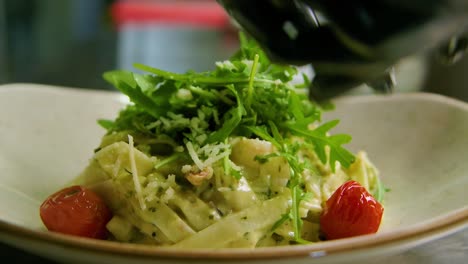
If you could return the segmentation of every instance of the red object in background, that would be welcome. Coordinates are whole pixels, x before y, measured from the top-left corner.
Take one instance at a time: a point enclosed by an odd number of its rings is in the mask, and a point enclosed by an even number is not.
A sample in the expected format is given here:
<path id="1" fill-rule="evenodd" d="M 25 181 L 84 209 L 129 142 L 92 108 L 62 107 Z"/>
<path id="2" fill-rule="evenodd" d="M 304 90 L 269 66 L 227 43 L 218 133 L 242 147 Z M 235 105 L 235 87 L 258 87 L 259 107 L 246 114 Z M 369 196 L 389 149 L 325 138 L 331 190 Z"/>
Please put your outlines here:
<path id="1" fill-rule="evenodd" d="M 329 240 L 356 236 L 374 233 L 378 231 L 381 221 L 384 209 L 380 203 L 362 186 L 357 181 L 347 181 L 337 189 L 327 201 L 323 212 L 320 218 L 320 226 L 325 238 Z"/>
<path id="2" fill-rule="evenodd" d="M 138 0 L 127 0 L 114 3 L 111 8 L 111 14 L 116 25 L 118 27 L 125 23 L 140 23 L 144 24 L 153 23 L 158 23 L 195 26 L 218 28 L 224 28 L 228 27 L 230 23 L 228 14 L 225 11 L 216 1 L 173 1 Z"/>
<path id="3" fill-rule="evenodd" d="M 106 239 L 108 232 L 105 226 L 112 217 L 112 213 L 101 198 L 91 190 L 78 186 L 71 186 L 58 191 L 51 195 L 44 201 L 40 207 L 40 215 L 41 219 L 48 230 L 66 234 L 99 239 Z"/>

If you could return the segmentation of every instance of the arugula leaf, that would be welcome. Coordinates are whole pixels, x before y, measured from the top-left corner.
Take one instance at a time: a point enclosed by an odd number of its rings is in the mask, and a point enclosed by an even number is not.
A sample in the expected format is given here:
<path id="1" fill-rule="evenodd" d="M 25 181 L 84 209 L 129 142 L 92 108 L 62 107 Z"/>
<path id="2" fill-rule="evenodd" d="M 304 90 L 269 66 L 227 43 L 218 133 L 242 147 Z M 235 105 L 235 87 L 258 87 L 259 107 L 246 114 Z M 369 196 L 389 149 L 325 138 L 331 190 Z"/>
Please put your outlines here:
<path id="1" fill-rule="evenodd" d="M 100 126 L 107 130 L 109 130 L 113 128 L 114 126 L 114 121 L 105 119 L 100 119 L 97 121 Z"/>
<path id="2" fill-rule="evenodd" d="M 151 115 L 157 118 L 163 115 L 166 111 L 162 108 L 157 106 L 152 99 L 152 98 L 147 96 L 138 85 L 134 77 L 134 74 L 130 72 L 120 71 L 113 71 L 104 73 L 104 79 L 112 84 L 123 93 L 129 96 L 133 102 L 137 105 L 142 108 Z"/>
<path id="3" fill-rule="evenodd" d="M 281 156 L 286 159 L 290 167 L 290 179 L 287 186 L 290 188 L 292 197 L 292 203 L 290 211 L 287 215 L 290 221 L 292 221 L 294 233 L 295 242 L 302 243 L 306 242 L 300 237 L 303 222 L 299 214 L 300 203 L 306 196 L 304 190 L 300 187 L 303 182 L 301 175 L 300 175 L 306 165 L 300 161 L 297 153 L 299 149 L 298 145 L 283 138 L 275 124 L 273 122 L 269 122 L 269 127 L 270 133 L 266 127 L 249 127 L 249 129 L 262 139 L 269 141 L 278 149 L 278 153 L 275 155 Z M 274 224 L 275 228 L 284 222 L 284 217 Z M 259 157 L 260 161 L 266 157 Z M 271 156 L 276 156 L 274 155 L 268 155 Z"/>
<path id="4" fill-rule="evenodd" d="M 335 170 L 335 164 L 338 160 L 344 167 L 348 167 L 354 162 L 355 158 L 353 154 L 341 146 L 351 141 L 351 136 L 342 134 L 335 135 L 331 136 L 327 136 L 326 133 L 332 128 L 336 126 L 339 122 L 338 120 L 328 121 L 330 122 L 325 123 L 313 130 L 306 129 L 302 126 L 294 124 L 289 124 L 289 129 L 290 127 L 292 133 L 296 135 L 304 138 L 315 146 L 315 150 L 318 156 L 323 163 L 326 163 L 327 159 L 326 152 L 326 146 L 330 147 L 328 160 L 330 164 L 331 168 L 334 173 Z"/>
<path id="5" fill-rule="evenodd" d="M 228 118 L 224 121 L 222 126 L 218 130 L 213 132 L 207 139 L 206 143 L 221 142 L 228 138 L 239 124 L 241 122 L 244 111 L 243 105 L 236 91 L 229 85 L 229 89 L 235 94 L 237 103 L 237 107 L 230 109 L 224 116 Z"/>

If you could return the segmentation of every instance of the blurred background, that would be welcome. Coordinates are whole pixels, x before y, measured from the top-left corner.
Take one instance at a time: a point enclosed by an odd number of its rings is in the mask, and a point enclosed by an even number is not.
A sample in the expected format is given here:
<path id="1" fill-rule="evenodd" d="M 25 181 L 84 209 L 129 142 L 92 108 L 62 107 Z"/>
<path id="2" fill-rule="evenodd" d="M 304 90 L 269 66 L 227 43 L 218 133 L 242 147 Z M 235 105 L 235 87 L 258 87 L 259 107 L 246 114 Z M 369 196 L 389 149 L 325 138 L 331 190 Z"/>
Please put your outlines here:
<path id="1" fill-rule="evenodd" d="M 69 0 L 0 0 L 0 83 L 29 82 L 95 89 L 112 89 L 101 78 L 103 71 L 119 68 L 133 70 L 132 64 L 138 62 L 177 72 L 184 72 L 190 69 L 198 71 L 212 69 L 216 60 L 226 59 L 237 47 L 237 35 L 234 31 L 225 12 L 214 0 L 160 1 Z"/>
<path id="2" fill-rule="evenodd" d="M 211 70 L 214 66 L 214 61 L 226 59 L 238 47 L 237 33 L 224 10 L 213 0 L 174 0 L 170 1 L 154 0 L 128 0 L 124 1 L 108 0 L 0 0 L 0 83 L 27 82 L 93 89 L 112 89 L 101 77 L 104 70 L 123 69 L 134 70 L 131 64 L 138 62 L 177 72 Z M 468 101 L 468 56 L 453 66 L 442 66 L 437 63 L 431 54 L 421 54 L 401 61 L 396 67 L 397 91 L 404 92 L 423 90 L 442 94 Z M 370 89 L 364 86 L 355 88 L 351 93 L 369 93 Z"/>

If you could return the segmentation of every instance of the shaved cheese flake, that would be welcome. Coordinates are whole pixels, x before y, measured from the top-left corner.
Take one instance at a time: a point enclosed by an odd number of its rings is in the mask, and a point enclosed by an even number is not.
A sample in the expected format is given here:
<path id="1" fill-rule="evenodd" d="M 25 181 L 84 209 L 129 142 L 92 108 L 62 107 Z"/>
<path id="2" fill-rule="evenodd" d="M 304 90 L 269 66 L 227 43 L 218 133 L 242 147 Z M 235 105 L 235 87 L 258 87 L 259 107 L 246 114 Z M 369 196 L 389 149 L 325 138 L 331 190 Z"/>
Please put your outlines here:
<path id="1" fill-rule="evenodd" d="M 192 143 L 189 140 L 186 144 L 187 150 L 190 156 L 197 167 L 201 170 L 203 170 L 204 166 L 203 162 L 200 160 L 194 148 Z"/>
<path id="2" fill-rule="evenodd" d="M 203 162 L 203 166 L 205 167 L 210 166 L 217 161 L 226 157 L 230 155 L 230 151 L 226 151 L 221 153 L 216 156 L 210 157 Z"/>
<path id="3" fill-rule="evenodd" d="M 113 176 L 115 179 L 118 175 L 119 169 L 120 171 L 121 163 L 121 156 L 119 153 L 119 156 L 118 156 L 113 168 Z"/>
<path id="4" fill-rule="evenodd" d="M 141 209 L 144 210 L 146 209 L 146 205 L 143 198 L 141 186 L 138 176 L 138 175 L 135 158 L 133 137 L 130 135 L 128 135 L 129 143 L 129 157 L 132 173 L 133 180 L 135 187 L 136 193 Z"/>

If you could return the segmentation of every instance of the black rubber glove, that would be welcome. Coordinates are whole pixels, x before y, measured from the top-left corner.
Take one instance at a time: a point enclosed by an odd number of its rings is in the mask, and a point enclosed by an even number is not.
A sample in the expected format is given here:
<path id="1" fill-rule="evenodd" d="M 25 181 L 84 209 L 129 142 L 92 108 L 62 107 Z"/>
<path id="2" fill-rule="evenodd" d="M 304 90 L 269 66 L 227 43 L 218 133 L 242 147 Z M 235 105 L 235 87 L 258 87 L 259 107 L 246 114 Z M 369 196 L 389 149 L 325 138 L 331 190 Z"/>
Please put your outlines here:
<path id="1" fill-rule="evenodd" d="M 297 65 L 312 64 L 316 75 L 313 81 L 310 93 L 312 99 L 319 100 L 328 99 L 360 84 L 367 83 L 378 91 L 388 91 L 391 85 L 391 79 L 388 75 L 389 70 L 399 59 L 412 54 L 439 47 L 445 51 L 446 58 L 453 57 L 466 47 L 466 31 L 468 27 L 468 0 L 462 0 L 305 0 L 301 1 L 291 0 L 217 0 L 239 24 L 242 28 L 259 42 L 273 61 Z"/>

